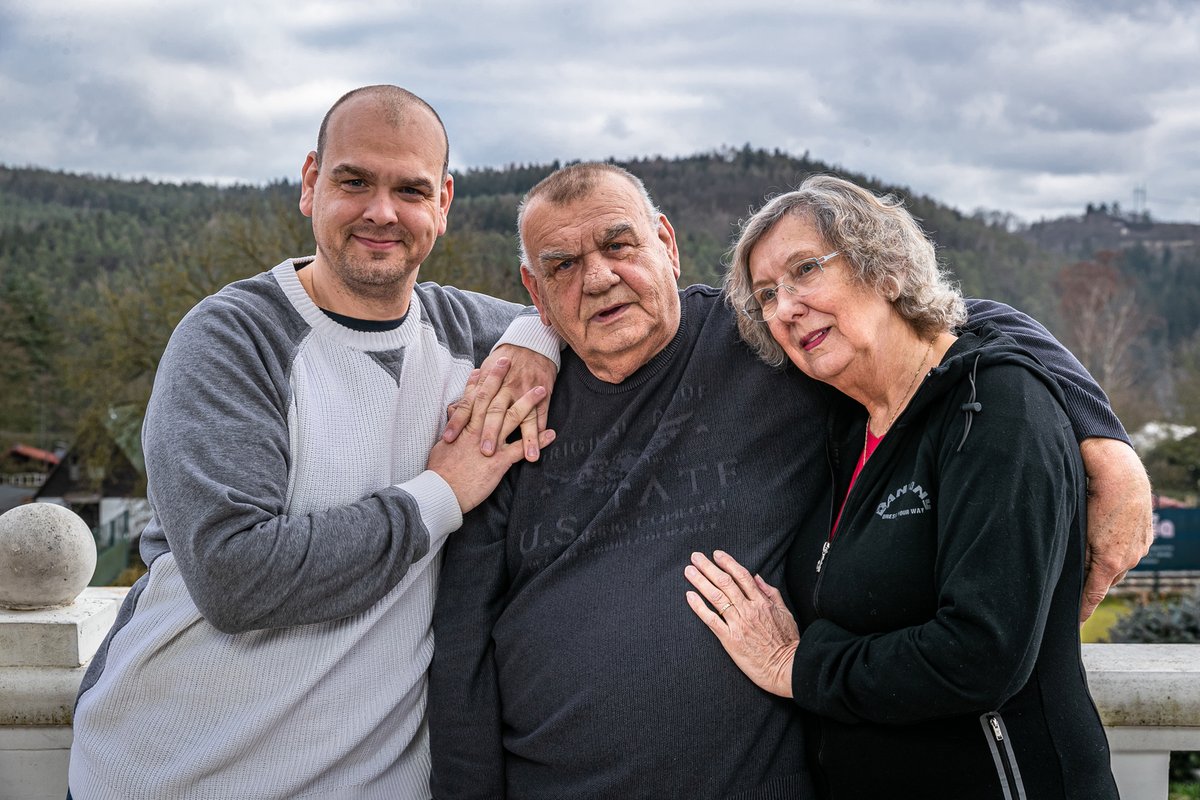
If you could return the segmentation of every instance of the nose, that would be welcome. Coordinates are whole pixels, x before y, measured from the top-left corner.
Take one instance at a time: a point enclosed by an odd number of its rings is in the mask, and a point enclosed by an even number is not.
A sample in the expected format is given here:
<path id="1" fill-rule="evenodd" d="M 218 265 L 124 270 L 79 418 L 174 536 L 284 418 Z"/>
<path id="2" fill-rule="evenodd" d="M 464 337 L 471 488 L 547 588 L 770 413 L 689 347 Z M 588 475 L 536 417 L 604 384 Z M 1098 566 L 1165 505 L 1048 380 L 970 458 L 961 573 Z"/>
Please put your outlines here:
<path id="1" fill-rule="evenodd" d="M 777 294 L 776 305 L 777 303 L 776 319 L 787 321 L 804 316 L 809 309 L 805 302 L 805 296 L 799 293 L 793 288 L 781 285 Z"/>
<path id="2" fill-rule="evenodd" d="M 363 213 L 363 219 L 377 225 L 390 225 L 398 221 L 398 217 L 393 200 L 389 191 L 379 191 L 373 193 Z"/>
<path id="3" fill-rule="evenodd" d="M 593 294 L 600 294 L 606 291 L 619 282 L 620 278 L 610 267 L 609 262 L 598 253 L 593 252 L 584 256 L 583 267 L 583 288 L 586 293 Z"/>

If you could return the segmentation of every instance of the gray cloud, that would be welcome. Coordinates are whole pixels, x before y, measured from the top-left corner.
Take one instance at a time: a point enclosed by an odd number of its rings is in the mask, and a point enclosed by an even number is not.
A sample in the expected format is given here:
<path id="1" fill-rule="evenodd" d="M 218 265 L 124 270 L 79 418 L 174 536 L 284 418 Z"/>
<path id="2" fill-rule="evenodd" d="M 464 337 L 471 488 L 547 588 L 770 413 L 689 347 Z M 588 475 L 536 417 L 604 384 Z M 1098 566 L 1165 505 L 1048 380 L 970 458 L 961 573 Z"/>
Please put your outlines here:
<path id="1" fill-rule="evenodd" d="M 723 145 L 777 147 L 901 184 L 969 211 L 979 206 L 1012 211 L 1027 219 L 1079 212 L 1088 201 L 1129 201 L 1135 186 L 1146 185 L 1151 211 L 1169 218 L 1200 219 L 1200 87 L 1200 8 L 1187 0 L 1130 4 L 1116 0 L 905 2 L 866 0 L 835 5 L 812 1 L 625 0 L 571 5 L 535 0 L 496 4 L 419 0 L 384 7 L 360 1 L 262 0 L 216 7 L 198 0 L 174 0 L 152 5 L 129 0 L 8 1 L 0 15 L 0 162 L 135 177 L 256 182 L 295 176 L 326 108 L 342 92 L 365 83 L 398 82 L 432 101 L 450 130 L 454 168 L 636 155 L 685 155 Z"/>

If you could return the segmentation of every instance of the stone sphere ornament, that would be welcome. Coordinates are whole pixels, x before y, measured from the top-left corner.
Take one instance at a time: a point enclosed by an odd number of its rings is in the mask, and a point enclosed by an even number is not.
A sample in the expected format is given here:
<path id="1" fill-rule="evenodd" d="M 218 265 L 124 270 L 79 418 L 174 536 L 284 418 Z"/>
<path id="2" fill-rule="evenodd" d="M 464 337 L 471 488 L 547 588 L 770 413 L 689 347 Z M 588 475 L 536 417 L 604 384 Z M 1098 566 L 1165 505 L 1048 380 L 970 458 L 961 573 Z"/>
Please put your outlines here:
<path id="1" fill-rule="evenodd" d="M 48 503 L 30 503 L 15 507 L 0 516 L 0 607 L 19 610 L 48 608 L 70 604 L 86 587 L 94 574 L 97 558 L 95 542 L 89 527 L 78 515 L 62 506 Z"/>

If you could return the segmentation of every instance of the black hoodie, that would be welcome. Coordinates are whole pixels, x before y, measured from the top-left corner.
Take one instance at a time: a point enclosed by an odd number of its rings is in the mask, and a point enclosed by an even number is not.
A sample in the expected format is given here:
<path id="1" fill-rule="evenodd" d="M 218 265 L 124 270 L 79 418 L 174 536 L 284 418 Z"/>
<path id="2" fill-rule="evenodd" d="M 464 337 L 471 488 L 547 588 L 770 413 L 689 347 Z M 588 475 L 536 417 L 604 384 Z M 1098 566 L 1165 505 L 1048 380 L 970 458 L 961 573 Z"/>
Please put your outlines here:
<path id="1" fill-rule="evenodd" d="M 1089 693 L 1080 654 L 1078 616 L 1084 569 L 1085 478 L 1079 453 L 1056 381 L 1005 334 L 988 329 L 961 336 L 925 381 L 857 478 L 832 540 L 829 529 L 864 444 L 865 411 L 848 398 L 834 404 L 828 448 L 835 488 L 826 505 L 830 513 L 810 520 L 790 550 L 787 581 L 801 630 L 792 679 L 797 704 L 816 715 L 808 741 L 812 766 L 828 797 L 841 798 L 1116 798 L 1105 734 Z"/>

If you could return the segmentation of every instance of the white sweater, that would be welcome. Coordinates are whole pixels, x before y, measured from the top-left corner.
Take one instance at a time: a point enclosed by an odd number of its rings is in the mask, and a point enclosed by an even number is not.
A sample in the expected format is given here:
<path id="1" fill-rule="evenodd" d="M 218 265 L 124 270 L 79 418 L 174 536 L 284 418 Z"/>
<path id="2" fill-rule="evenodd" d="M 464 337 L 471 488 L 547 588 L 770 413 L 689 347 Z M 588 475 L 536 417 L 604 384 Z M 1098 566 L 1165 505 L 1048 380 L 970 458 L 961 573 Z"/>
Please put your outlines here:
<path id="1" fill-rule="evenodd" d="M 75 717 L 69 781 L 76 800 L 154 798 L 428 798 L 429 753 L 424 715 L 426 672 L 434 647 L 430 627 L 441 545 L 462 520 L 449 485 L 423 465 L 444 424 L 446 406 L 459 396 L 471 368 L 521 308 L 510 303 L 425 283 L 417 287 L 404 324 L 390 332 L 366 333 L 337 325 L 312 303 L 295 274 L 302 261 L 286 261 L 267 273 L 233 284 L 199 304 L 178 326 L 159 367 L 143 433 L 150 501 L 156 514 L 143 536 L 142 552 L 151 570 L 130 592 L 119 618 L 84 679 Z M 556 357 L 557 340 L 532 316 L 521 316 L 509 337 Z"/>

